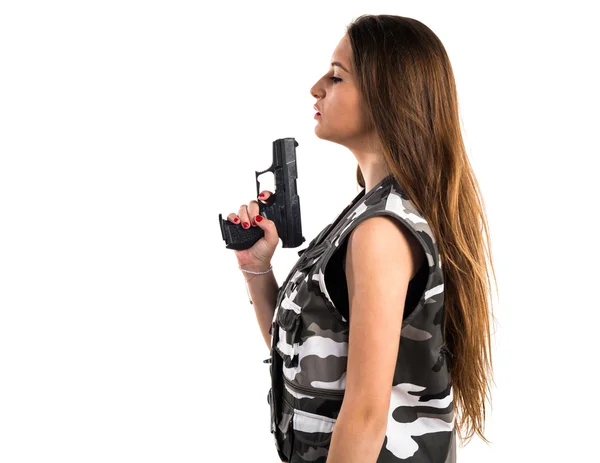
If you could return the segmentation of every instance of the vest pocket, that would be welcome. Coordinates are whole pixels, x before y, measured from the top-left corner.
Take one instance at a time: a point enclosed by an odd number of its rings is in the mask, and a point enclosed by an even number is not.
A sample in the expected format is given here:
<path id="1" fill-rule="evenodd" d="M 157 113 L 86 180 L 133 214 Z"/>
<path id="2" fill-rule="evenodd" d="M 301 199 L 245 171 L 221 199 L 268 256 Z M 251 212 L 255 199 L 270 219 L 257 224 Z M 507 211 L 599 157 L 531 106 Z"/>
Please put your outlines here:
<path id="1" fill-rule="evenodd" d="M 336 420 L 325 416 L 315 414 L 298 409 L 294 409 L 294 418 L 292 422 L 295 437 L 300 441 L 309 444 L 317 446 L 326 445 L 330 442 Z"/>
<path id="2" fill-rule="evenodd" d="M 300 339 L 300 307 L 285 296 L 277 310 L 276 323 L 278 332 L 277 341 L 274 346 L 275 349 L 281 357 L 286 368 L 293 368 L 297 366 L 298 360 L 297 350 Z"/>
<path id="3" fill-rule="evenodd" d="M 336 420 L 331 418 L 307 412 L 303 410 L 295 409 L 292 423 L 293 435 L 293 455 L 288 463 L 303 463 L 307 462 L 316 463 L 326 463 L 328 453 L 334 425 Z"/>
<path id="4" fill-rule="evenodd" d="M 275 427 L 274 438 L 275 436 L 276 447 L 280 458 L 284 461 L 291 462 L 294 442 L 294 435 L 292 426 L 295 410 L 283 397 L 281 403 L 282 409 L 282 413 L 278 422 Z"/>

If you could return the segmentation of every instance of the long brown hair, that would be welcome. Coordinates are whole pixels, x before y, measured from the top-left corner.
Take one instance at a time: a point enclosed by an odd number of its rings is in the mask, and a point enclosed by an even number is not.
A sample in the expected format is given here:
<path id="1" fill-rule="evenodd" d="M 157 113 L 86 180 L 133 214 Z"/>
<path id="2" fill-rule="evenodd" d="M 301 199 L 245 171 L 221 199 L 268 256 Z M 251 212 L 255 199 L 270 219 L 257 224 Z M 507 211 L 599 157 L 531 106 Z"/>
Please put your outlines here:
<path id="1" fill-rule="evenodd" d="M 354 69 L 366 115 L 374 126 L 387 167 L 431 227 L 439 249 L 444 277 L 444 305 L 445 309 L 444 342 L 451 355 L 450 369 L 457 415 L 456 426 L 459 437 L 468 442 L 475 432 L 488 443 L 483 434 L 486 397 L 491 401 L 490 384 L 492 369 L 490 332 L 491 288 L 486 255 L 497 287 L 496 276 L 492 261 L 488 227 L 483 199 L 463 143 L 459 118 L 457 94 L 452 68 L 443 44 L 430 28 L 415 19 L 391 15 L 361 15 L 346 28 L 351 43 Z M 359 165 L 356 180 L 361 187 L 366 187 Z"/>

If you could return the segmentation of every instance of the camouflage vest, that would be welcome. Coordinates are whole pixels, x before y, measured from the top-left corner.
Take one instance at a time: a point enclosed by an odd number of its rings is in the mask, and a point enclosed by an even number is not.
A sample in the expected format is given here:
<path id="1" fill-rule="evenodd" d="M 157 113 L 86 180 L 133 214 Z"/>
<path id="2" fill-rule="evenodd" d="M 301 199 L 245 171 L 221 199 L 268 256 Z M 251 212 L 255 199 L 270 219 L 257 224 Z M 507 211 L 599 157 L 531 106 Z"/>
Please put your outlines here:
<path id="1" fill-rule="evenodd" d="M 290 463 L 325 463 L 334 426 L 344 397 L 347 363 L 349 322 L 335 307 L 325 287 L 324 273 L 327 262 L 339 245 L 360 222 L 374 216 L 385 215 L 394 217 L 411 230 L 424 248 L 429 268 L 425 290 L 413 311 L 403 320 L 397 362 L 394 373 L 386 432 L 377 463 L 455 463 L 454 403 L 448 364 L 451 355 L 443 344 L 443 311 L 444 289 L 440 258 L 434 237 L 427 223 L 390 175 L 366 193 L 362 190 L 346 209 L 299 253 L 300 257 L 279 289 L 271 330 L 272 337 L 270 363 L 271 386 L 268 395 L 271 412 L 271 428 L 279 457 Z"/>

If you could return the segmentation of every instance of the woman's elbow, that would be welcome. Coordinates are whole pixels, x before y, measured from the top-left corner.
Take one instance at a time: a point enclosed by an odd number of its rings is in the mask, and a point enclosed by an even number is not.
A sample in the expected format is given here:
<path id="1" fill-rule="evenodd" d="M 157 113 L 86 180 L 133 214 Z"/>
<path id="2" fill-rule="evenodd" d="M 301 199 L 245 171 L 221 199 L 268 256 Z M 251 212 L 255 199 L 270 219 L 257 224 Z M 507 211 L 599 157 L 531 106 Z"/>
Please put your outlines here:
<path id="1" fill-rule="evenodd" d="M 342 421 L 349 424 L 350 426 L 355 425 L 376 435 L 379 434 L 385 434 L 388 420 L 387 409 L 359 406 L 348 406 L 344 407 L 343 405 L 338 416 L 338 422 Z"/>

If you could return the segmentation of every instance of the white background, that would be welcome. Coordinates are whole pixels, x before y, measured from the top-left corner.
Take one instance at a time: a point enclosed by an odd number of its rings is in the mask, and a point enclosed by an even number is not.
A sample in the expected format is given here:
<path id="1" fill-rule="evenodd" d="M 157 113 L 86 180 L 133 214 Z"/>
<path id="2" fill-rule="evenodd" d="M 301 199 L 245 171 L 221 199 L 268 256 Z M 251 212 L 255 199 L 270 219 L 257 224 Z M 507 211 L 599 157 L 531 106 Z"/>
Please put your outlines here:
<path id="1" fill-rule="evenodd" d="M 456 76 L 465 142 L 485 199 L 499 284 L 494 340 L 495 386 L 485 428 L 491 447 L 476 438 L 459 452 L 459 462 L 583 461 L 595 454 L 598 409 L 596 376 L 599 302 L 594 289 L 598 279 L 597 163 L 598 155 L 598 27 L 588 2 L 301 2 L 278 2 L 106 1 L 0 2 L 0 462 L 278 462 L 269 426 L 267 348 L 261 336 L 233 251 L 225 249 L 217 220 L 255 197 L 255 172 L 271 166 L 273 139 L 295 137 L 305 246 L 357 193 L 354 156 L 345 148 L 316 138 L 311 86 L 325 71 L 347 24 L 362 13 L 409 15 L 427 24 L 444 42 Z M 278 249 L 272 262 L 279 284 L 297 259 L 297 249 Z"/>

